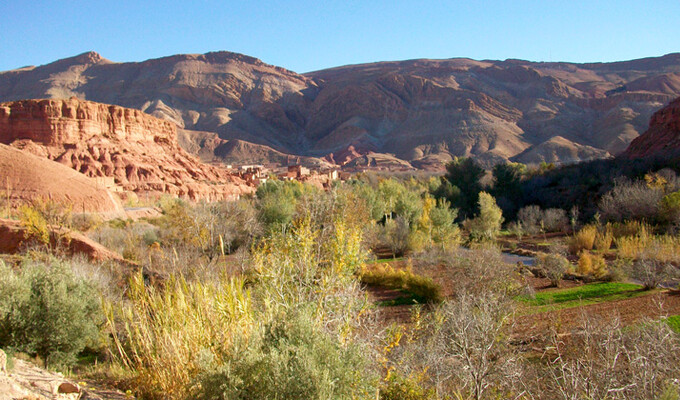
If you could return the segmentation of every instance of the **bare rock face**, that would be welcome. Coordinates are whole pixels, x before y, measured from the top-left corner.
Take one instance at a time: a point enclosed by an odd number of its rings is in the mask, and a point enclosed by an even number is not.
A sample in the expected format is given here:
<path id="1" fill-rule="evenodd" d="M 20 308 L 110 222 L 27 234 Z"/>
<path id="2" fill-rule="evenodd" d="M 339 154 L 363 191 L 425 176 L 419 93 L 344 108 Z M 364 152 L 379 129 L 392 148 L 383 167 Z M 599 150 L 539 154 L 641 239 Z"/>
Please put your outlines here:
<path id="1" fill-rule="evenodd" d="M 426 59 L 353 65 L 300 74 L 236 53 L 214 53 L 179 55 L 132 63 L 114 63 L 92 52 L 40 66 L 0 72 L 0 101 L 34 98 L 65 98 L 70 96 L 137 109 L 174 123 L 188 131 L 210 132 L 217 137 L 196 142 L 182 141 L 203 159 L 244 160 L 250 158 L 280 162 L 290 154 L 344 164 L 372 153 L 389 154 L 412 165 L 434 168 L 453 157 L 474 157 L 486 167 L 522 155 L 540 154 L 556 143 L 550 140 L 559 136 L 580 154 L 618 154 L 646 129 L 651 114 L 680 94 L 680 54 L 613 63 L 552 63 L 515 60 Z M 571 161 L 574 151 L 555 151 L 557 162 Z"/>
<path id="2" fill-rule="evenodd" d="M 137 110 L 71 98 L 67 100 L 24 100 L 0 104 L 0 142 L 33 154 L 59 162 L 89 177 L 96 178 L 113 190 L 141 193 L 166 193 L 195 200 L 202 199 L 214 200 L 234 197 L 253 190 L 237 178 L 218 168 L 203 164 L 178 146 L 176 127 L 173 123 L 156 118 Z"/>
<path id="3" fill-rule="evenodd" d="M 648 130 L 645 133 L 633 140 L 628 148 L 621 156 L 631 158 L 635 158 L 655 156 L 676 155 L 680 152 L 680 98 L 677 98 L 665 107 L 654 114 L 650 121 Z"/>

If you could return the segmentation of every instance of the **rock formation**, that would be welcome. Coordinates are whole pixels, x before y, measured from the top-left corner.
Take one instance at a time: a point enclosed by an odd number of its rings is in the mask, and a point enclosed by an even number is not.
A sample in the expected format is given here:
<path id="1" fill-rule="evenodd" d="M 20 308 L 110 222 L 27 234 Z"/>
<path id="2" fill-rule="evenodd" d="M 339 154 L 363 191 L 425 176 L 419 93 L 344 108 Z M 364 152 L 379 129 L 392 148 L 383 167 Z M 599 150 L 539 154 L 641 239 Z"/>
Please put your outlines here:
<path id="1" fill-rule="evenodd" d="M 392 155 L 412 165 L 436 168 L 436 164 L 457 156 L 472 156 L 487 166 L 523 154 L 524 162 L 539 162 L 542 149 L 549 145 L 560 162 L 563 153 L 567 158 L 621 153 L 645 128 L 652 114 L 670 100 L 680 95 L 680 54 L 622 62 L 581 64 L 458 59 L 385 62 L 339 67 L 301 75 L 240 54 L 221 52 L 198 55 L 179 55 L 133 63 L 113 63 L 92 52 L 39 67 L 30 67 L 0 73 L 0 101 L 30 98 L 62 98 L 71 96 L 138 109 L 176 124 L 185 130 L 216 133 L 219 140 L 202 140 L 206 147 L 191 147 L 204 158 L 243 159 L 252 151 L 254 156 L 280 160 L 290 154 L 324 159 L 342 164 L 370 153 Z"/>
<path id="2" fill-rule="evenodd" d="M 16 205 L 36 199 L 49 199 L 56 202 L 71 205 L 74 213 L 87 212 L 95 212 L 111 218 L 125 216 L 124 211 L 118 198 L 95 180 L 77 172 L 68 167 L 53 161 L 30 154 L 8 146 L 0 144 L 0 197 L 2 202 L 9 201 L 10 205 Z"/>
<path id="3" fill-rule="evenodd" d="M 645 133 L 633 140 L 628 148 L 622 155 L 623 157 L 634 158 L 657 156 L 676 155 L 680 154 L 680 97 L 673 101 L 668 105 L 654 114 L 650 120 L 649 127 Z"/>
<path id="4" fill-rule="evenodd" d="M 241 180 L 222 169 L 204 164 L 187 153 L 178 145 L 176 127 L 174 123 L 156 118 L 137 110 L 71 98 L 67 100 L 24 100 L 0 104 L 0 142 L 44 158 L 56 161 L 100 182 L 115 191 L 128 191 L 144 194 L 166 193 L 195 200 L 202 199 L 214 200 L 234 197 L 254 190 Z"/>

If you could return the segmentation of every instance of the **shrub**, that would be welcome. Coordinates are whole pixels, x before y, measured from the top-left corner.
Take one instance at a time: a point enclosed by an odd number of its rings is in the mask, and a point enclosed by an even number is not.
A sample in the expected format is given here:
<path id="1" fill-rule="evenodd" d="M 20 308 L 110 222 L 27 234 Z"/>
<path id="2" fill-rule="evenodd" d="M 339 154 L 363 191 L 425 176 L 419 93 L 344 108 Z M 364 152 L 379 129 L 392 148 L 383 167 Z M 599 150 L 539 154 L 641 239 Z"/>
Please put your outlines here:
<path id="1" fill-rule="evenodd" d="M 663 262 L 653 258 L 643 257 L 633 262 L 631 269 L 630 277 L 641 282 L 646 290 L 654 289 L 664 282 L 677 276 L 677 271 L 672 264 Z"/>
<path id="2" fill-rule="evenodd" d="M 545 254 L 539 258 L 539 267 L 544 271 L 545 275 L 550 281 L 553 286 L 558 287 L 561 280 L 563 278 L 569 267 L 569 263 L 567 259 L 557 254 Z"/>
<path id="3" fill-rule="evenodd" d="M 365 357 L 361 346 L 343 346 L 340 342 L 323 331 L 314 317 L 304 312 L 293 312 L 274 318 L 261 329 L 251 334 L 247 341 L 240 339 L 234 350 L 223 356 L 223 363 L 209 358 L 203 361 L 203 370 L 198 378 L 197 390 L 192 399 L 254 399 L 343 399 L 368 398 L 374 395 L 377 380 L 367 367 L 369 359 Z"/>
<path id="4" fill-rule="evenodd" d="M 547 232 L 552 232 L 565 231 L 569 225 L 569 220 L 567 217 L 566 213 L 563 209 L 555 208 L 549 208 L 544 211 L 542 217 L 543 225 L 543 229 Z"/>
<path id="5" fill-rule="evenodd" d="M 613 240 L 613 235 L 612 231 L 611 224 L 608 223 L 604 228 L 599 230 L 596 235 L 594 242 L 594 248 L 600 251 L 608 251 L 611 247 Z"/>
<path id="6" fill-rule="evenodd" d="M 596 237 L 598 232 L 597 227 L 593 225 L 587 225 L 569 239 L 568 244 L 568 249 L 571 254 L 577 254 L 583 250 L 592 250 L 594 246 Z"/>
<path id="7" fill-rule="evenodd" d="M 96 290 L 90 283 L 75 277 L 68 266 L 62 262 L 53 260 L 48 263 L 26 262 L 22 265 L 20 272 L 14 272 L 0 261 L 0 347 L 7 347 L 38 356 L 44 361 L 46 367 L 57 364 L 67 366 L 75 362 L 76 355 L 88 345 L 96 343 L 103 318 Z"/>
<path id="8" fill-rule="evenodd" d="M 660 202 L 660 211 L 662 219 L 668 223 L 672 225 L 677 225 L 680 221 L 680 191 L 678 191 L 667 195 L 662 198 Z"/>
<path id="9" fill-rule="evenodd" d="M 390 248 L 395 258 L 403 255 L 410 249 L 410 235 L 411 231 L 408 222 L 405 218 L 398 216 L 397 218 L 389 220 L 385 223 L 384 236 L 384 240 Z"/>
<path id="10" fill-rule="evenodd" d="M 578 265 L 577 269 L 578 273 L 585 276 L 590 275 L 598 279 L 601 279 L 608 275 L 608 270 L 605 261 L 603 257 L 599 255 L 593 255 L 586 251 L 582 251 L 579 256 Z"/>
<path id="11" fill-rule="evenodd" d="M 617 221 L 632 219 L 651 221 L 657 217 L 659 212 L 659 203 L 664 194 L 662 189 L 648 186 L 644 181 L 632 182 L 625 180 L 620 180 L 613 189 L 605 194 L 600 200 L 599 207 L 604 218 Z"/>
<path id="12" fill-rule="evenodd" d="M 518 220 L 521 224 L 525 231 L 530 234 L 537 234 L 540 230 L 540 222 L 542 218 L 542 212 L 539 206 L 535 205 L 531 205 L 521 208 L 518 212 Z"/>
<path id="13" fill-rule="evenodd" d="M 398 373 L 390 373 L 381 387 L 380 394 L 380 400 L 422 400 L 437 399 L 436 392 L 432 389 L 426 389 L 421 378 L 410 376 L 405 377 Z"/>

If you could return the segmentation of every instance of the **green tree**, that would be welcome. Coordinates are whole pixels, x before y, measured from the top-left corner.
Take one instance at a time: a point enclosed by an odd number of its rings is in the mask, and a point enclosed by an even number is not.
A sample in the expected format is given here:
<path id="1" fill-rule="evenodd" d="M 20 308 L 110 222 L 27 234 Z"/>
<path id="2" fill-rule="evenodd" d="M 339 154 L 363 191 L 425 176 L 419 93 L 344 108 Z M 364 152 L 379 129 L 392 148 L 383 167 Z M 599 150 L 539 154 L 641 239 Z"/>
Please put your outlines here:
<path id="1" fill-rule="evenodd" d="M 477 198 L 482 189 L 481 180 L 485 173 L 484 169 L 477 164 L 473 159 L 467 158 L 458 158 L 446 165 L 446 170 L 445 179 L 449 182 L 452 187 L 443 188 L 445 192 L 449 192 L 450 197 L 446 197 L 452 205 L 460 210 L 461 217 L 468 217 L 473 215 L 477 209 Z"/>
<path id="2" fill-rule="evenodd" d="M 474 241 L 494 241 L 500 231 L 503 220 L 502 211 L 496 204 L 495 199 L 489 194 L 485 192 L 480 192 L 478 201 L 479 209 L 479 215 L 469 222 L 469 227 L 471 239 Z"/>
<path id="3" fill-rule="evenodd" d="M 521 186 L 522 179 L 526 175 L 527 171 L 526 165 L 519 163 L 509 163 L 505 164 L 497 164 L 492 170 L 494 186 L 492 192 L 498 202 L 499 206 L 503 209 L 505 213 L 514 215 L 518 207 L 517 203 L 521 198 L 522 191 Z"/>

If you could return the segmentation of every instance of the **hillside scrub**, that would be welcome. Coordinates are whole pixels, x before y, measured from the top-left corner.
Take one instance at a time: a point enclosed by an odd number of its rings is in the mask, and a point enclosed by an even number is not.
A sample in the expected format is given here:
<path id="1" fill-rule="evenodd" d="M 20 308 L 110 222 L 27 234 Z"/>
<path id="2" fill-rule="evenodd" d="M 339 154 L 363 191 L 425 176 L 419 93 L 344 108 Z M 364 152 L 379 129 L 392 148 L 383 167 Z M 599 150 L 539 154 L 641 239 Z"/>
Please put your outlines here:
<path id="1" fill-rule="evenodd" d="M 52 259 L 43 262 L 25 259 L 17 272 L 0 261 L 0 347 L 39 356 L 47 367 L 56 366 L 71 366 L 76 360 L 76 356 L 87 346 L 99 348 L 99 330 L 103 320 L 97 289 L 93 283 L 74 275 L 66 262 Z"/>

